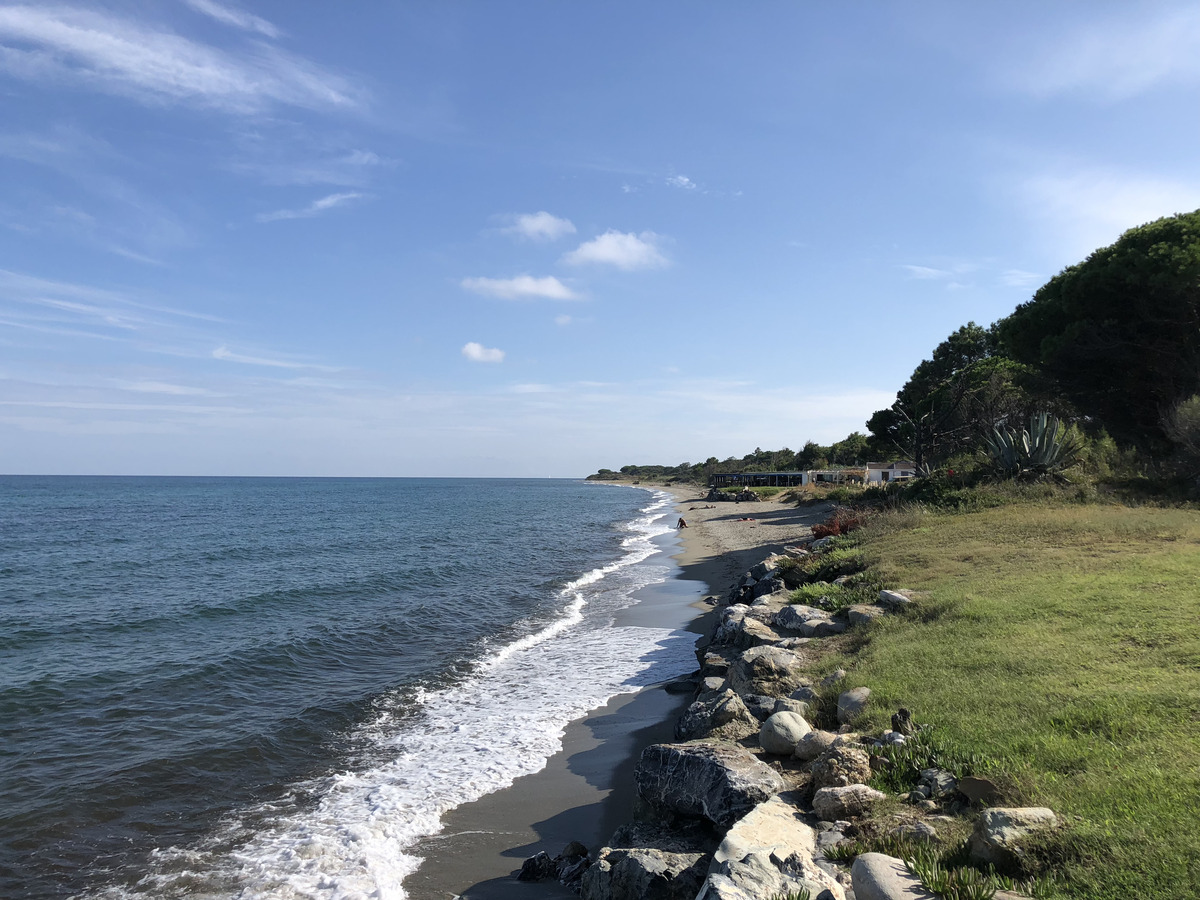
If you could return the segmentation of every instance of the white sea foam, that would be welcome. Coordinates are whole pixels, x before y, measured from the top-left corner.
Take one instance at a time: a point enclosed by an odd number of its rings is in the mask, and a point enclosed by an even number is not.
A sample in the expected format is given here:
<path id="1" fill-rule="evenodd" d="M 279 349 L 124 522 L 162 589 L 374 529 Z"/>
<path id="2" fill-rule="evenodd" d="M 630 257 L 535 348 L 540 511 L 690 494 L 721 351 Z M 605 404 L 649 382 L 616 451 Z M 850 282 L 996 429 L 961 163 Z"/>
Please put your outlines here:
<path id="1" fill-rule="evenodd" d="M 693 667 L 693 634 L 672 630 L 613 626 L 612 613 L 631 602 L 636 588 L 666 578 L 668 567 L 636 565 L 658 551 L 651 539 L 670 530 L 663 521 L 671 502 L 669 496 L 658 492 L 640 517 L 629 524 L 622 559 L 587 573 L 564 586 L 562 615 L 542 629 L 492 652 L 463 683 L 422 694 L 418 714 L 412 715 L 412 696 L 384 703 L 376 719 L 359 732 L 359 741 L 371 748 L 366 757 L 384 762 L 296 788 L 296 793 L 319 797 L 314 807 L 286 801 L 246 812 L 253 831 L 234 821 L 212 844 L 235 850 L 168 849 L 134 894 L 197 898 L 235 897 L 280 900 L 397 900 L 406 896 L 401 882 L 422 862 L 412 850 L 420 838 L 439 832 L 444 812 L 512 784 L 518 777 L 539 771 L 561 747 L 566 725 L 617 695 L 682 674 Z"/>

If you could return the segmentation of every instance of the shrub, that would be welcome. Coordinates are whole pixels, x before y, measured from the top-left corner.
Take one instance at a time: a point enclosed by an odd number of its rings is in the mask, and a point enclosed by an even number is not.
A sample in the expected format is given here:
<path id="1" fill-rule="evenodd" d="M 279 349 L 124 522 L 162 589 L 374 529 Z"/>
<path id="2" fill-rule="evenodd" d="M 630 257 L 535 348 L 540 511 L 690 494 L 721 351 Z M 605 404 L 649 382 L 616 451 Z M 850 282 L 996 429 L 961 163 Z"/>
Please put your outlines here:
<path id="1" fill-rule="evenodd" d="M 824 522 L 813 526 L 812 530 L 814 537 L 819 538 L 830 536 L 840 536 L 861 527 L 871 515 L 870 511 L 865 509 L 854 509 L 842 506 L 838 506 Z"/>

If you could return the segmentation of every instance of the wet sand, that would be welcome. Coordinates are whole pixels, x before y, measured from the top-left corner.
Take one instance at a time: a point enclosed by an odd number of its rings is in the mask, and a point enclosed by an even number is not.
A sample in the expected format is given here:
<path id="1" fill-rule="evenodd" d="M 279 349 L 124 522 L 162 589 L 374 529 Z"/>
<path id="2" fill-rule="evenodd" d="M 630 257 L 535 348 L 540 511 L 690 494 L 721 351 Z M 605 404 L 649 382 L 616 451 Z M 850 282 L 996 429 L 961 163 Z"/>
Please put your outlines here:
<path id="1" fill-rule="evenodd" d="M 554 857 L 571 841 L 581 841 L 594 853 L 620 824 L 630 819 L 634 796 L 633 771 L 642 749 L 652 743 L 672 740 L 674 723 L 690 701 L 690 695 L 668 694 L 660 685 L 618 697 L 567 727 L 562 749 L 539 772 L 518 779 L 512 786 L 450 811 L 445 818 L 442 832 L 421 842 L 415 852 L 426 861 L 403 883 L 411 900 L 441 900 L 461 896 L 469 900 L 565 900 L 576 896 L 556 882 L 518 883 L 514 878 L 524 859 L 543 850 Z M 639 602 L 618 615 L 617 625 L 685 629 L 689 641 L 710 630 L 714 609 L 704 596 L 727 590 L 731 581 L 770 553 L 809 536 L 810 525 L 827 516 L 827 506 L 798 508 L 778 503 L 719 504 L 705 510 L 701 488 L 658 487 L 673 494 L 688 528 L 659 540 L 664 555 L 674 559 L 677 569 L 666 582 L 645 587 L 636 594 Z"/>

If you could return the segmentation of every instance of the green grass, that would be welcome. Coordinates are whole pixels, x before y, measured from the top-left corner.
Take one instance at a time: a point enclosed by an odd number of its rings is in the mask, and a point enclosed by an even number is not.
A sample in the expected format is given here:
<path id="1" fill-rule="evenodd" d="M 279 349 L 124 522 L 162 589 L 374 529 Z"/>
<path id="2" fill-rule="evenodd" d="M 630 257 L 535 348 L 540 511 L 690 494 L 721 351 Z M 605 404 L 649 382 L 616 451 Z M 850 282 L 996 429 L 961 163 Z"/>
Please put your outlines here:
<path id="1" fill-rule="evenodd" d="M 843 666 L 852 672 L 847 684 L 872 688 L 873 724 L 882 728 L 896 707 L 908 706 L 918 721 L 935 723 L 940 736 L 977 763 L 974 768 L 1002 786 L 1002 805 L 1048 805 L 1067 826 L 1034 847 L 1025 875 L 1057 869 L 1059 894 L 1075 898 L 1196 898 L 1200 868 L 1200 513 L 1191 510 L 1060 504 L 1011 506 L 960 515 L 899 514 L 855 535 L 860 549 L 882 583 L 926 592 L 913 611 L 878 623 L 854 656 L 824 660 L 825 667 Z"/>

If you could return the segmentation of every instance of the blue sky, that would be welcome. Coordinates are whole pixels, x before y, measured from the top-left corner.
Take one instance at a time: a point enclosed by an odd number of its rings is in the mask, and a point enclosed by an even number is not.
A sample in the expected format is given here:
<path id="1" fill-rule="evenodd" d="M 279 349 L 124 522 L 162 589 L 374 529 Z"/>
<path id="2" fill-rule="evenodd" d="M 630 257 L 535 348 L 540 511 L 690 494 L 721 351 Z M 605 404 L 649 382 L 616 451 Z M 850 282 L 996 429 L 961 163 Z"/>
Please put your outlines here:
<path id="1" fill-rule="evenodd" d="M 0 471 L 7 473 L 572 476 L 627 463 L 673 463 L 841 439 L 892 399 L 915 365 L 958 325 L 1003 317 L 1053 274 L 1140 222 L 1200 206 L 1200 6 L 1147 3 L 499 3 L 91 2 L 0 6 Z"/>

